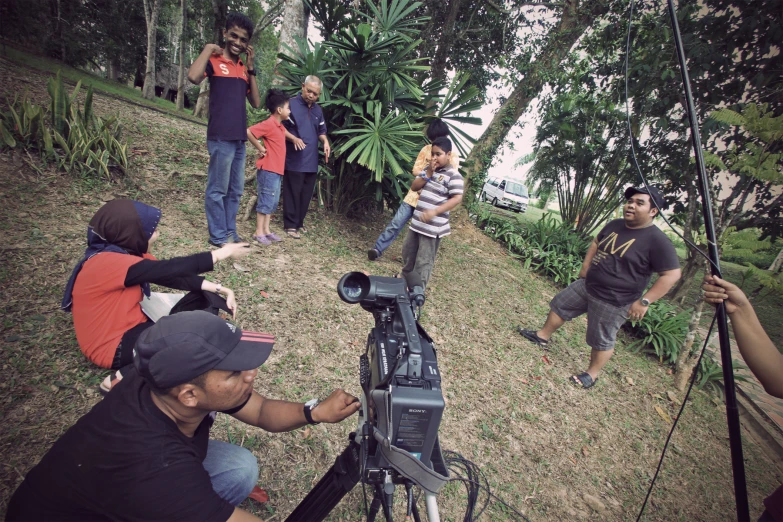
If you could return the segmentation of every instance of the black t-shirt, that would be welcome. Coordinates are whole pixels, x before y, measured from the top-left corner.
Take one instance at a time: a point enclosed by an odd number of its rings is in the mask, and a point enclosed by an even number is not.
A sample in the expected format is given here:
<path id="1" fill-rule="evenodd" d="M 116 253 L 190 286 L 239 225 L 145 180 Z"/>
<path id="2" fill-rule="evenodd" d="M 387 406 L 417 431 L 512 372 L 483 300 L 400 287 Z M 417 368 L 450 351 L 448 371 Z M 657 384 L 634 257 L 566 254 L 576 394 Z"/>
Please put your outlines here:
<path id="1" fill-rule="evenodd" d="M 185 436 L 170 419 L 152 403 L 149 386 L 133 369 L 110 393 L 61 437 L 31 471 L 11 498 L 6 516 L 8 521 L 92 521 L 96 520 L 225 521 L 231 516 L 235 507 L 219 497 L 212 487 L 209 476 L 202 464 L 207 452 L 209 431 L 214 419 L 214 413 L 205 417 L 192 438 Z"/>
<path id="2" fill-rule="evenodd" d="M 599 248 L 592 260 L 586 279 L 586 288 L 591 295 L 616 306 L 623 306 L 631 303 L 640 298 L 649 283 L 652 274 L 679 268 L 679 259 L 671 242 L 660 229 L 653 225 L 639 229 L 630 229 L 625 226 L 624 219 L 610 221 L 595 238 Z"/>

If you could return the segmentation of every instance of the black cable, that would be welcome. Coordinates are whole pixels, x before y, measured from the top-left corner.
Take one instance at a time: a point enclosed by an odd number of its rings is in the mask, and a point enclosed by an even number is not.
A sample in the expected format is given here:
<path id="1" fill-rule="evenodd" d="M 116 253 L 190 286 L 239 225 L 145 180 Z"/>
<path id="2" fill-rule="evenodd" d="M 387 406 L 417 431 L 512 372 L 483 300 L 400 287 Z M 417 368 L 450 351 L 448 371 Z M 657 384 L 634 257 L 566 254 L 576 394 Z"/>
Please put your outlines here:
<path id="1" fill-rule="evenodd" d="M 645 187 L 649 193 L 650 187 L 639 165 L 633 140 L 634 138 L 630 116 L 628 83 L 629 81 L 629 64 L 631 31 L 635 0 L 630 0 L 627 37 L 624 69 L 625 83 L 625 100 L 626 114 L 629 136 L 629 142 L 632 155 L 633 163 Z M 719 266 L 711 260 L 709 256 L 696 245 L 677 231 L 662 212 L 662 210 L 651 195 L 650 199 L 653 205 L 658 209 L 658 213 L 673 232 L 689 246 L 708 261 L 715 269 L 718 276 L 722 278 L 721 272 Z"/>
<path id="2" fill-rule="evenodd" d="M 449 479 L 450 482 L 462 482 L 465 486 L 468 497 L 468 504 L 463 522 L 476 522 L 489 506 L 491 500 L 497 501 L 524 521 L 529 520 L 525 515 L 496 495 L 492 493 L 488 480 L 476 464 L 466 459 L 458 453 L 448 450 L 443 452 L 445 462 L 454 476 Z M 481 508 L 478 513 L 474 513 L 481 491 L 485 492 L 487 496 Z"/>
<path id="3" fill-rule="evenodd" d="M 718 315 L 714 315 L 708 332 L 705 338 L 700 354 L 693 371 L 688 389 L 685 395 L 680 409 L 670 430 L 661 454 L 657 468 L 649 487 L 643 504 L 636 520 L 639 522 L 644 511 L 652 490 L 660 471 L 670 440 L 677 425 L 681 417 L 697 377 L 698 369 L 703 357 Z"/>

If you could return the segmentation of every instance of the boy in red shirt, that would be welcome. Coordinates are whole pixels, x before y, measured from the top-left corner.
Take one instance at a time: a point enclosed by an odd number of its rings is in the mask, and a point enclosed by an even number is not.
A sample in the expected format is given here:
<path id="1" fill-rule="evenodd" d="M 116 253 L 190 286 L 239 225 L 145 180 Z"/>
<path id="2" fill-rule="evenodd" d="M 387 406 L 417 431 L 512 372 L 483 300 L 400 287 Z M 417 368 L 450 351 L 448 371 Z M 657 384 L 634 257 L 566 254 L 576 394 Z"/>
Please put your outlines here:
<path id="1" fill-rule="evenodd" d="M 263 246 L 283 240 L 278 236 L 271 232 L 269 227 L 271 214 L 275 212 L 279 203 L 281 182 L 284 171 L 286 149 L 285 140 L 285 128 L 282 123 L 290 117 L 289 97 L 279 89 L 270 89 L 267 94 L 265 104 L 271 114 L 269 118 L 247 129 L 247 137 L 250 142 L 259 152 L 259 157 L 256 162 L 257 174 L 257 188 L 258 200 L 256 208 L 257 212 L 257 226 L 256 231 L 252 238 Z"/>

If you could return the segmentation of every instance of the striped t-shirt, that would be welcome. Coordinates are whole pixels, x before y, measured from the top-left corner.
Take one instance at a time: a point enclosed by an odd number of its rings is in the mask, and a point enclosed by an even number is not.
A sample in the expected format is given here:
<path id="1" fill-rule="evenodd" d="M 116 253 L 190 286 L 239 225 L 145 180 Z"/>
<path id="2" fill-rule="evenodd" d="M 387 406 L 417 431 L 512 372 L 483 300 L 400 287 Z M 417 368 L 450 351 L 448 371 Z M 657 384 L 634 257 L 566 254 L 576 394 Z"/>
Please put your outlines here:
<path id="1" fill-rule="evenodd" d="M 435 171 L 430 179 L 423 188 L 410 225 L 410 230 L 429 237 L 439 238 L 450 234 L 449 212 L 435 216 L 427 224 L 421 220 L 421 212 L 438 207 L 454 196 L 463 194 L 464 188 L 463 178 L 455 168 L 450 165 Z"/>

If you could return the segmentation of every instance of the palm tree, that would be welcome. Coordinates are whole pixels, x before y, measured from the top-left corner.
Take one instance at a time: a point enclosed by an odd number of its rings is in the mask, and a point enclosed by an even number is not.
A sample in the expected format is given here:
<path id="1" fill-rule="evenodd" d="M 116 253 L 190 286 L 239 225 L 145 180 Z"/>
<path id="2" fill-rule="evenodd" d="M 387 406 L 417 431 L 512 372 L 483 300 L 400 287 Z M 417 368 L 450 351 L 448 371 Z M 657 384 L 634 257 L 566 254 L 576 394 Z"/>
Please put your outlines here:
<path id="1" fill-rule="evenodd" d="M 411 179 L 410 167 L 424 141 L 422 130 L 430 119 L 440 117 L 447 121 L 480 124 L 480 120 L 465 114 L 480 107 L 478 89 L 467 86 L 467 78 L 458 74 L 452 82 L 419 80 L 415 74 L 429 69 L 415 53 L 421 42 L 417 37 L 426 19 L 411 16 L 419 4 L 410 0 L 381 0 L 378 5 L 368 2 L 361 10 L 346 7 L 339 0 L 313 0 L 310 4 L 314 21 L 321 28 L 325 42 L 312 44 L 298 38 L 296 48 L 288 47 L 288 52 L 279 54 L 278 73 L 286 79 L 292 93 L 297 90 L 307 75 L 318 75 L 323 83 L 321 104 L 327 119 L 334 159 L 328 166 L 321 165 L 322 181 L 319 185 L 321 199 L 327 207 L 342 214 L 385 201 L 392 206 L 399 204 Z M 461 146 L 472 138 L 452 126 L 453 134 Z M 330 4 L 342 4 L 341 9 L 331 9 Z"/>

